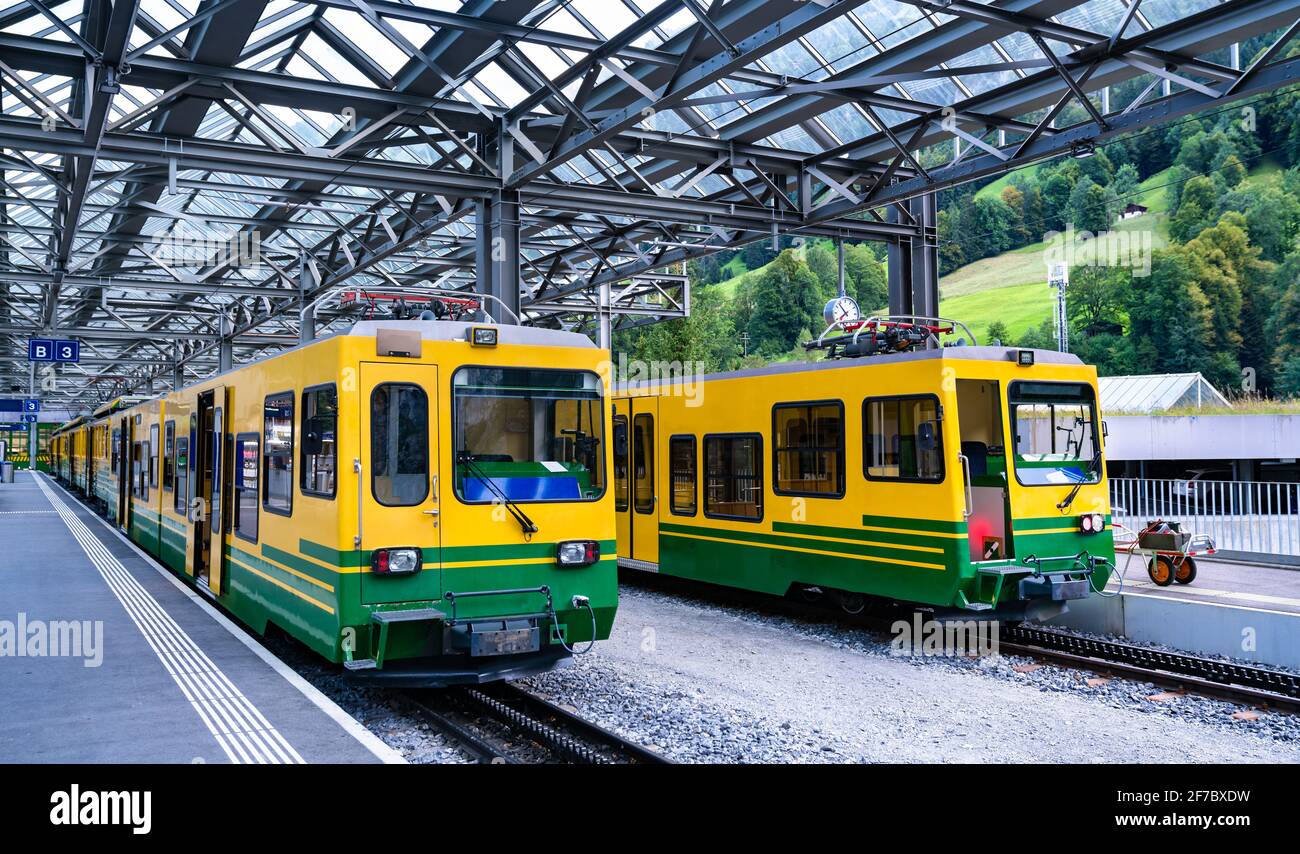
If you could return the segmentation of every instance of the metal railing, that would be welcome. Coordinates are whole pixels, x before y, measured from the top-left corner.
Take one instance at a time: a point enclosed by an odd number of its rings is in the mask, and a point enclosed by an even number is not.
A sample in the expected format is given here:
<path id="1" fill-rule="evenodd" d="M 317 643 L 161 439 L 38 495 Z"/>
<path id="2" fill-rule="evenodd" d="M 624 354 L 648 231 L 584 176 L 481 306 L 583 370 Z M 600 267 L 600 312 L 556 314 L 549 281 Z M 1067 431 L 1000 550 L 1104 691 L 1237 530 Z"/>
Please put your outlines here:
<path id="1" fill-rule="evenodd" d="M 1180 521 L 1184 530 L 1211 536 L 1220 550 L 1266 555 L 1300 557 L 1300 484 L 1273 482 L 1110 478 L 1111 515 L 1118 522 L 1136 531 L 1149 521 L 1159 519 Z"/>

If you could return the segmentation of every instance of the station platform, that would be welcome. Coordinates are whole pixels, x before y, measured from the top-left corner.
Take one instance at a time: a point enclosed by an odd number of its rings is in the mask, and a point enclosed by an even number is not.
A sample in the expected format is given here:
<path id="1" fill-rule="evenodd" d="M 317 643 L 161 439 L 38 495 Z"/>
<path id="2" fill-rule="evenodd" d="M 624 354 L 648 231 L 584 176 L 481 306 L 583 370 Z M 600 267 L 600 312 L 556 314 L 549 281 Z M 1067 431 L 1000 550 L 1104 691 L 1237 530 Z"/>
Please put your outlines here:
<path id="1" fill-rule="evenodd" d="M 1144 556 L 1134 555 L 1124 579 L 1124 590 L 1156 596 L 1218 604 L 1267 609 L 1300 615 L 1300 568 L 1219 560 L 1211 558 L 1196 558 L 1197 576 L 1191 585 L 1172 584 L 1167 587 L 1156 586 L 1149 578 Z M 1127 557 L 1120 555 L 1116 562 L 1122 570 Z M 1116 590 L 1117 584 L 1112 581 L 1109 589 Z"/>
<path id="2" fill-rule="evenodd" d="M 266 764 L 403 762 L 403 758 L 261 646 L 208 601 L 145 555 L 45 475 L 19 472 L 14 483 L 0 484 L 0 691 L 7 703 L 0 721 L 0 762 L 175 763 L 219 763 Z"/>

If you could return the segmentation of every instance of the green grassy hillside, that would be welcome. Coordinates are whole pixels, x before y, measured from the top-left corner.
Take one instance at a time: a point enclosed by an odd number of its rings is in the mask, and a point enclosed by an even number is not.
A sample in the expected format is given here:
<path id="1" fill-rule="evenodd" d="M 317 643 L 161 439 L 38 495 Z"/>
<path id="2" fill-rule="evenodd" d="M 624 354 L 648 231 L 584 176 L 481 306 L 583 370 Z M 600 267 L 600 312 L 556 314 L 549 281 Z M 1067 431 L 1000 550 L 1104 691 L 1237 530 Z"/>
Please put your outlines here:
<path id="1" fill-rule="evenodd" d="M 1013 337 L 1019 337 L 1052 316 L 1054 294 L 1046 283 L 1046 243 L 1040 242 L 966 265 L 941 278 L 941 315 L 963 321 L 980 337 L 993 321 L 1002 320 Z M 1167 185 L 1169 181 L 1169 169 L 1151 176 L 1140 184 L 1134 197 L 1122 201 L 1133 201 L 1148 208 L 1145 215 L 1115 223 L 1111 231 L 1128 233 L 1131 240 L 1148 241 L 1152 250 L 1168 245 Z M 746 277 L 761 275 L 765 266 L 749 272 L 738 255 L 723 268 L 730 278 L 711 286 L 730 300 Z M 1281 166 L 1264 158 L 1251 172 L 1246 181 L 1252 183 L 1280 180 Z M 1009 180 L 1007 175 L 980 189 L 976 196 L 998 197 Z M 864 313 L 872 313 L 872 307 L 863 306 Z"/>

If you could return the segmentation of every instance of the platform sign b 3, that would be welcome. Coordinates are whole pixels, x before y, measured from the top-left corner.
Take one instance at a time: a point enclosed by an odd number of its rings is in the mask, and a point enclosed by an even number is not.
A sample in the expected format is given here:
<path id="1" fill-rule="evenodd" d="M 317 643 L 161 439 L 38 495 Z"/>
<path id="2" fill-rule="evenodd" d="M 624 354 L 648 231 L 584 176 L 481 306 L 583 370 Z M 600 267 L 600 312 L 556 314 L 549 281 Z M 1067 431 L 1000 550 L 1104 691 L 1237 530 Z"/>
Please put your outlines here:
<path id="1" fill-rule="evenodd" d="M 28 343 L 28 361 L 63 362 L 79 362 L 79 341 L 73 340 L 30 339 Z"/>
<path id="2" fill-rule="evenodd" d="M 29 361 L 54 361 L 55 341 L 48 339 L 30 339 L 28 343 L 28 357 Z"/>

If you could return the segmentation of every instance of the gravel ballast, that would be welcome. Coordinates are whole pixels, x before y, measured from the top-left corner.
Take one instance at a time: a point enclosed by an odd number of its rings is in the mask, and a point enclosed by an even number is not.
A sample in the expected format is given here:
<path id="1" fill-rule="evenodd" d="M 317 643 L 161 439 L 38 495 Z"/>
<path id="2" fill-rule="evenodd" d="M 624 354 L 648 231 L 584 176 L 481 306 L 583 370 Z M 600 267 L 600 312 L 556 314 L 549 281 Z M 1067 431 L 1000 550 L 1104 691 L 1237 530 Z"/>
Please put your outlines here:
<path id="1" fill-rule="evenodd" d="M 1291 716 L 1261 712 L 1256 720 L 1233 719 L 1244 707 L 1191 695 L 1149 700 L 1167 693 L 1152 684 L 1119 679 L 1100 682 L 1090 674 L 1008 656 L 987 658 L 900 658 L 889 655 L 889 638 L 841 624 L 766 614 L 623 585 L 613 636 L 571 667 L 522 682 L 539 693 L 681 762 L 1300 762 L 1300 721 Z"/>

